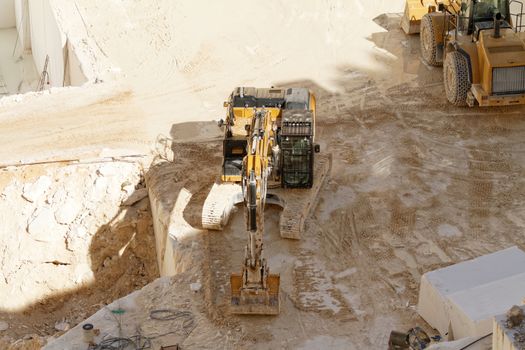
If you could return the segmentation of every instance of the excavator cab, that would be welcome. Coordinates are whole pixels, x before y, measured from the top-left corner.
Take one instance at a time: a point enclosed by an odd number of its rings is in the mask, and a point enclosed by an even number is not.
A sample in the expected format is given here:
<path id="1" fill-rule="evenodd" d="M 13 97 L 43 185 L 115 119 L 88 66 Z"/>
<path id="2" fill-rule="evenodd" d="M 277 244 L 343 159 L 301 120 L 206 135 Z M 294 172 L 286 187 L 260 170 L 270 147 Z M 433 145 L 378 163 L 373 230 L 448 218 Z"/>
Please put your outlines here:
<path id="1" fill-rule="evenodd" d="M 223 140 L 223 164 L 222 181 L 229 182 L 239 182 L 242 176 L 242 166 L 243 160 L 247 153 L 246 150 L 247 144 L 246 137 L 232 136 Z"/>

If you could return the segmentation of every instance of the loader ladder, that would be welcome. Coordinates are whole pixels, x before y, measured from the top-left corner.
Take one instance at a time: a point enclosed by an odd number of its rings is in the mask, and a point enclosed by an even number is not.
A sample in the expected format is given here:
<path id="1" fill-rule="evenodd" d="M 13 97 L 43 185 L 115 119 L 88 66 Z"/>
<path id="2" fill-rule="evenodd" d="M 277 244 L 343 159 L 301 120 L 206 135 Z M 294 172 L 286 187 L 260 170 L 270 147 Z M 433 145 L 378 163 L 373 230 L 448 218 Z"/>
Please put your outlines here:
<path id="1" fill-rule="evenodd" d="M 511 19 L 516 19 L 513 21 L 514 25 L 514 31 L 517 32 L 521 32 L 523 28 L 525 25 L 523 24 L 524 6 L 523 2 L 518 0 L 511 0 L 508 7 L 512 7 L 512 4 L 514 4 L 519 7 L 519 8 L 518 12 L 514 13 L 511 12 L 510 15 Z"/>

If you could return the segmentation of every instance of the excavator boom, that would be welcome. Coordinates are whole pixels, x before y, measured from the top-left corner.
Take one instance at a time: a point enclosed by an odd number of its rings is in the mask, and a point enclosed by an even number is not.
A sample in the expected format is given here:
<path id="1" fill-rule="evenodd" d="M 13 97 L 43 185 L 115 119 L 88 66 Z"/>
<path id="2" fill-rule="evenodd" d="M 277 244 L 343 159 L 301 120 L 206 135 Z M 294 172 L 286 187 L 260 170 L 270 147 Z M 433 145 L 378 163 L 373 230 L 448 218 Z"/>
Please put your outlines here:
<path id="1" fill-rule="evenodd" d="M 279 314 L 280 308 L 279 293 L 280 275 L 269 274 L 269 269 L 263 256 L 264 212 L 268 179 L 271 169 L 269 158 L 275 138 L 273 134 L 274 126 L 269 111 L 263 109 L 254 113 L 248 132 L 247 154 L 244 158 L 243 163 L 242 183 L 248 241 L 245 251 L 245 256 L 241 274 L 231 274 L 231 308 L 233 313 L 240 314 L 257 314 L 274 315 Z"/>

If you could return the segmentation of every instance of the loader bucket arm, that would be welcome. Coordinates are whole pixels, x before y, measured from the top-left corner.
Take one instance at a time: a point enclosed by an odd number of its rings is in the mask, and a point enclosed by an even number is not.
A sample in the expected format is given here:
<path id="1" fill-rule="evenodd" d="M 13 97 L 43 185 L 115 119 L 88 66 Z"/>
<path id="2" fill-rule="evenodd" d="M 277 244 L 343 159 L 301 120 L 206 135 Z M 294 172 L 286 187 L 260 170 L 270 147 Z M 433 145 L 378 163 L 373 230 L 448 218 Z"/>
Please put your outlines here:
<path id="1" fill-rule="evenodd" d="M 401 27 L 406 34 L 419 34 L 420 32 L 421 19 L 422 19 L 424 15 L 432 11 L 436 11 L 439 7 L 439 5 L 443 5 L 446 7 L 452 6 L 454 8 L 459 8 L 458 1 L 454 0 L 406 0 L 405 5 L 404 13 L 401 22 Z"/>
<path id="2" fill-rule="evenodd" d="M 407 34 L 417 34 L 420 32 L 420 28 L 421 20 L 424 15 L 428 13 L 428 6 L 420 0 L 406 0 L 404 13 L 402 18 L 401 25 L 403 31 Z"/>

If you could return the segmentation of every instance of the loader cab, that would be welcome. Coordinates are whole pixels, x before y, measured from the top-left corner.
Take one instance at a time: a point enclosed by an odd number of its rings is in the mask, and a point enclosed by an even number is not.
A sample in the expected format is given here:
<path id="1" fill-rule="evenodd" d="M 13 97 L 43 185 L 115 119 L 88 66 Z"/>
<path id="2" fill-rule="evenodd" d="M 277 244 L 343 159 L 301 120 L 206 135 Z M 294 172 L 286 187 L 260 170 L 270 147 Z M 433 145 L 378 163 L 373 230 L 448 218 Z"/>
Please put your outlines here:
<path id="1" fill-rule="evenodd" d="M 510 21 L 510 9 L 509 0 L 463 0 L 460 9 L 457 19 L 457 25 L 458 33 L 462 35 L 470 35 L 474 34 L 477 39 L 480 31 L 494 28 L 494 18 L 499 13 L 504 21 L 501 28 L 511 28 Z"/>

